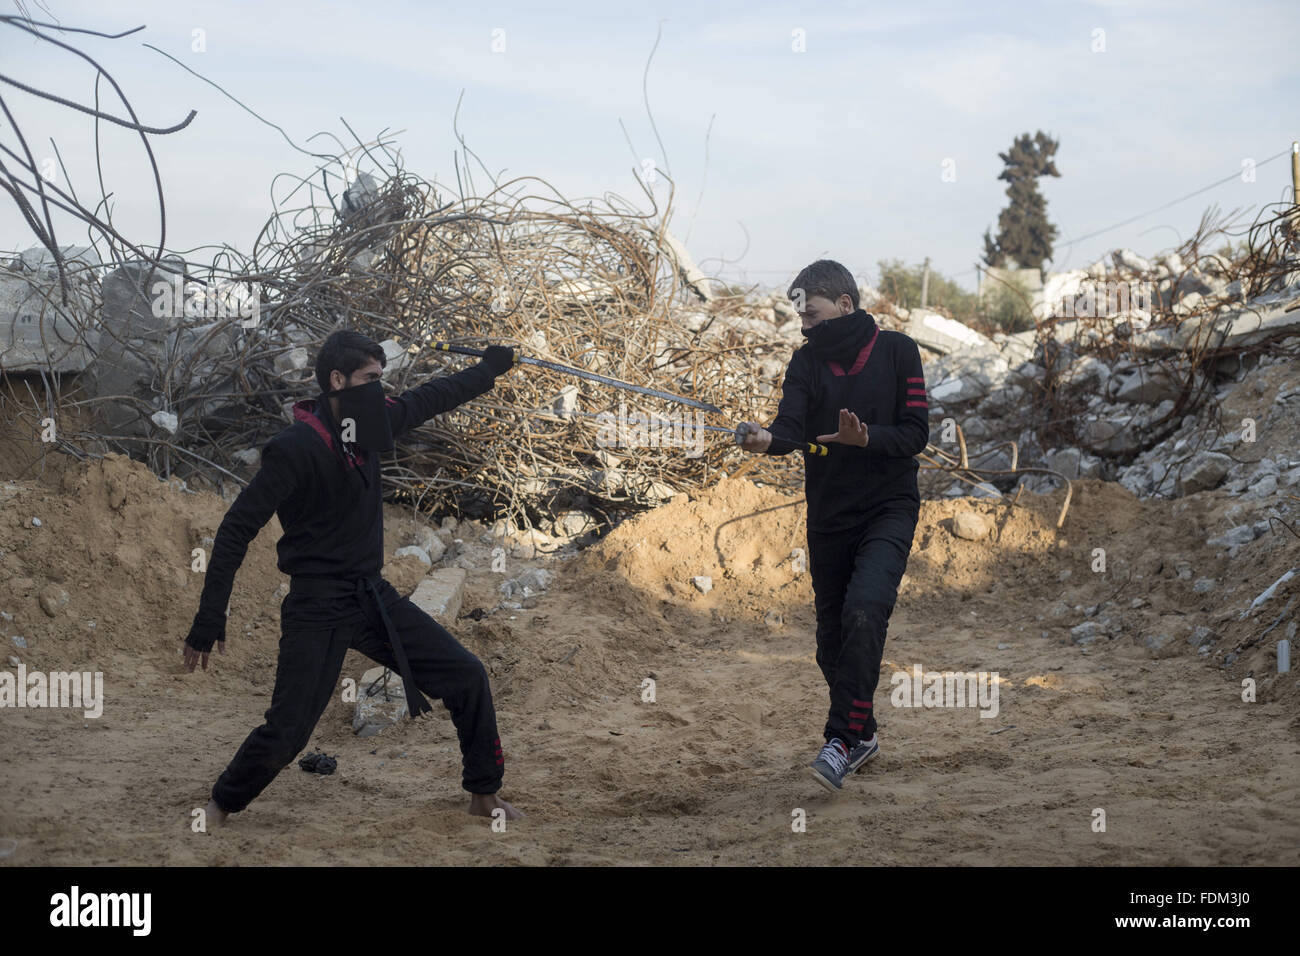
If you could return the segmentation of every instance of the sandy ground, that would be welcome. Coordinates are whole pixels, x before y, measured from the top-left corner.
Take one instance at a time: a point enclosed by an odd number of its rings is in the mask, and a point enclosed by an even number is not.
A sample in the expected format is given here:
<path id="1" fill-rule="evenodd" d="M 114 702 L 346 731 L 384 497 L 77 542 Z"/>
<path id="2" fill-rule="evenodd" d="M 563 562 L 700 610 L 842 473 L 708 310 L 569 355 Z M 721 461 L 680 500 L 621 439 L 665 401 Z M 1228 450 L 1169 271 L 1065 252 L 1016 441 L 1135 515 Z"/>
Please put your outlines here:
<path id="1" fill-rule="evenodd" d="M 121 458 L 5 486 L 0 501 L 0 592 L 5 648 L 29 668 L 102 670 L 108 699 L 98 720 L 60 709 L 0 711 L 0 866 L 43 864 L 1213 864 L 1300 863 L 1300 690 L 1295 673 L 1276 677 L 1276 629 L 1258 639 L 1300 589 L 1298 578 L 1241 621 L 1252 598 L 1297 562 L 1297 541 L 1285 532 L 1266 535 L 1235 558 L 1209 553 L 1201 542 L 1230 524 L 1231 499 L 1209 493 L 1171 502 L 1141 502 L 1113 483 L 1079 482 L 1063 529 L 1054 527 L 1064 494 L 1022 497 L 1015 506 L 965 500 L 926 503 L 890 631 L 877 703 L 883 754 L 832 796 L 807 776 L 825 716 L 826 689 L 815 663 L 811 588 L 794 550 L 804 546 L 802 501 L 734 478 L 628 522 L 570 561 L 549 560 L 559 579 L 532 607 L 457 622 L 456 634 L 490 666 L 508 766 L 504 796 L 528 815 L 500 832 L 465 814 L 454 731 L 443 710 L 364 740 L 351 734 L 352 704 L 334 700 L 308 746 L 338 756 L 339 772 L 323 778 L 289 766 L 251 807 L 221 831 L 192 833 L 190 815 L 268 704 L 273 683 L 282 577 L 274 568 L 275 522 L 258 537 L 235 585 L 227 652 L 207 673 L 183 674 L 178 648 L 195 609 L 202 578 L 189 570 L 190 549 L 215 530 L 225 506 L 215 495 L 185 493 Z M 984 718 L 976 708 L 891 707 L 890 675 L 912 669 L 997 673 L 998 715 Z M 490 571 L 483 543 L 463 610 L 495 606 L 501 576 Z M 993 529 L 982 542 L 955 538 L 951 519 L 962 509 L 979 512 Z M 1094 604 L 1113 632 L 1082 648 L 1069 637 Z M 422 572 L 413 558 L 385 569 L 399 589 L 410 590 Z M 50 618 L 36 603 L 52 583 L 70 597 Z M 393 508 L 386 537 L 391 552 L 410 517 Z M 1198 625 L 1214 629 L 1208 656 L 1186 641 Z M 342 676 L 357 678 L 370 662 L 351 652 Z M 1107 571 L 1091 571 L 1097 547 L 1107 549 Z M 1242 702 L 1242 680 L 1254 677 L 1256 701 Z M 707 596 L 690 584 L 696 574 L 714 579 Z M 1153 652 L 1145 639 L 1158 632 L 1174 638 Z M 1217 582 L 1204 594 L 1192 587 L 1199 577 Z"/>

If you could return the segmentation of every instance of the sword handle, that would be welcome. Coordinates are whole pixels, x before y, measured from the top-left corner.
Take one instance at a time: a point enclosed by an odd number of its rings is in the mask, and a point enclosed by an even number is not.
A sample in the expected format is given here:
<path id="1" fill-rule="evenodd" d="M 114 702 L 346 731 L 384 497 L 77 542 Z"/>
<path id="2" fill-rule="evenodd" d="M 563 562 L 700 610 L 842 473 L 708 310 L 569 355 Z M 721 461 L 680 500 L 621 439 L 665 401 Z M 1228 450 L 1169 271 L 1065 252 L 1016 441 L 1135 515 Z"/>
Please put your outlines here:
<path id="1" fill-rule="evenodd" d="M 790 451 L 801 451 L 818 457 L 827 456 L 829 447 L 820 444 L 794 441 L 776 436 L 773 436 L 769 445 L 769 452 L 783 453 Z M 747 423 L 742 423 L 736 427 L 734 438 L 736 444 L 742 444 L 748 434 Z"/>
<path id="2" fill-rule="evenodd" d="M 429 347 L 435 350 L 452 353 L 479 357 L 483 357 L 485 353 L 484 350 L 442 342 L 429 343 Z"/>
<path id="3" fill-rule="evenodd" d="M 776 436 L 773 437 L 768 451 L 780 453 L 790 451 L 800 451 L 818 457 L 822 457 L 828 455 L 828 446 L 814 443 L 794 441 Z"/>

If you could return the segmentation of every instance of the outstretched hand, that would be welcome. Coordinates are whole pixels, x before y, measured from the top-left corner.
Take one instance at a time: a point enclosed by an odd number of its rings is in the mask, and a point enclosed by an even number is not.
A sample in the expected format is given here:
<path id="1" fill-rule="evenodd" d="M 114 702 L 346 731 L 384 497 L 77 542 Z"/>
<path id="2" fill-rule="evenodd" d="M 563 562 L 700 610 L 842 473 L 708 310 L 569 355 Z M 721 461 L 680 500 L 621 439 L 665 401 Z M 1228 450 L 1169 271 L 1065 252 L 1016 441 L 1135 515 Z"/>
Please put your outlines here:
<path id="1" fill-rule="evenodd" d="M 183 662 L 188 672 L 193 672 L 195 666 L 201 662 L 202 670 L 207 670 L 210 651 L 200 651 L 185 643 L 183 647 Z M 224 656 L 225 640 L 216 642 L 218 653 Z"/>
<path id="2" fill-rule="evenodd" d="M 868 435 L 867 426 L 859 420 L 857 416 L 846 408 L 842 408 L 839 414 L 838 430 L 836 433 L 816 436 L 818 442 L 834 442 L 865 447 L 868 443 Z"/>

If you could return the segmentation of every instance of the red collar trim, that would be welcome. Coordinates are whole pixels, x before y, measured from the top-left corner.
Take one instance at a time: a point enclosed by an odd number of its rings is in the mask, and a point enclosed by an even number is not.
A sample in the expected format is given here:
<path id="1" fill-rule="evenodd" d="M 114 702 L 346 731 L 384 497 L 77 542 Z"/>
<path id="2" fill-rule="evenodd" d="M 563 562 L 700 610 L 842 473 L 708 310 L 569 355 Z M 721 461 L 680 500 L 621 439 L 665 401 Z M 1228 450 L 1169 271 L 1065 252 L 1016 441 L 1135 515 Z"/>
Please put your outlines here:
<path id="1" fill-rule="evenodd" d="M 873 348 L 879 332 L 879 327 L 877 327 L 868 343 L 860 351 L 854 363 L 847 372 L 848 375 L 856 375 L 865 367 Z M 827 364 L 835 376 L 840 377 L 846 375 L 844 368 L 837 362 L 828 360 Z"/>
<path id="2" fill-rule="evenodd" d="M 310 426 L 325 443 L 330 450 L 334 451 L 334 444 L 333 437 L 326 428 L 324 424 L 316 414 L 316 401 L 312 399 L 307 399 L 295 403 L 292 408 L 294 421 L 304 422 Z"/>
<path id="3" fill-rule="evenodd" d="M 307 399 L 295 403 L 292 408 L 294 421 L 303 422 L 309 425 L 325 443 L 327 447 L 333 453 L 335 449 L 334 439 L 316 412 L 317 402 L 313 399 Z M 358 448 L 354 453 L 355 465 L 361 465 L 365 463 L 364 452 Z M 349 467 L 353 466 L 353 462 L 348 462 Z"/>

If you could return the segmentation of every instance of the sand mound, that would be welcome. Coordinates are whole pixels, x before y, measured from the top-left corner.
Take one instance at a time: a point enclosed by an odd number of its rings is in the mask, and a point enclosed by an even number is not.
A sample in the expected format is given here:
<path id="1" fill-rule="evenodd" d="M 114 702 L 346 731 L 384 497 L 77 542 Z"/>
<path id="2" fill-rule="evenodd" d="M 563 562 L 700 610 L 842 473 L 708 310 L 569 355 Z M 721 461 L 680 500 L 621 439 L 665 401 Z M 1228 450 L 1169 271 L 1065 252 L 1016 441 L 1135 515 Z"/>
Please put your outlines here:
<path id="1" fill-rule="evenodd" d="M 768 608 L 785 602 L 811 602 L 811 590 L 806 569 L 805 507 L 802 499 L 740 479 L 726 478 L 699 495 L 678 495 L 670 503 L 622 523 L 573 562 L 580 589 L 606 584 L 618 591 L 634 590 L 639 596 L 622 600 L 693 605 L 707 613 L 714 608 L 732 608 L 735 614 L 762 617 Z M 713 590 L 704 595 L 692 581 L 696 576 L 710 577 Z"/>
<path id="2" fill-rule="evenodd" d="M 56 491 L 35 483 L 8 484 L 3 504 L 4 554 L 0 561 L 0 606 L 15 617 L 7 626 L 28 643 L 28 666 L 55 667 L 102 664 L 110 651 L 150 656 L 176 654 L 197 609 L 204 576 L 192 569 L 193 549 L 202 547 L 210 557 L 211 543 L 227 505 L 215 495 L 184 491 L 180 482 L 161 481 L 143 465 L 118 454 L 63 471 Z M 238 576 L 232 600 L 232 628 L 264 611 L 268 601 L 278 606 L 277 588 L 286 578 L 275 569 L 274 541 L 280 532 L 275 518 L 254 542 Z M 41 608 L 42 595 L 50 606 L 59 605 L 52 616 Z"/>

